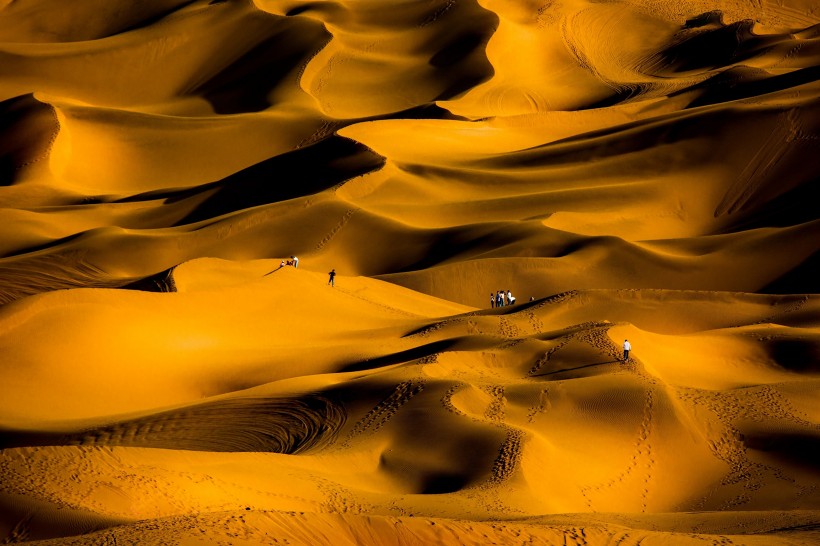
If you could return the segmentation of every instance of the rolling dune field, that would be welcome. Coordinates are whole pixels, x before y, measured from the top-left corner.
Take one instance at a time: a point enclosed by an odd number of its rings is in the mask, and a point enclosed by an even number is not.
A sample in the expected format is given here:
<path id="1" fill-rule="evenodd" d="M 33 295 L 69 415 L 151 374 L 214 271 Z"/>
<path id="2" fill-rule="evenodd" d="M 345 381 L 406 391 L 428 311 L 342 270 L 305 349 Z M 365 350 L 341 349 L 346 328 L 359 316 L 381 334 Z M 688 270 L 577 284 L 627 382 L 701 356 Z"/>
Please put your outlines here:
<path id="1" fill-rule="evenodd" d="M 59 545 L 370 545 L 809 546 L 820 543 L 820 211 L 820 5 L 811 0 L 183 0 L 0 0 L 0 542 Z M 515 304 L 491 305 L 499 291 L 515 295 Z"/>

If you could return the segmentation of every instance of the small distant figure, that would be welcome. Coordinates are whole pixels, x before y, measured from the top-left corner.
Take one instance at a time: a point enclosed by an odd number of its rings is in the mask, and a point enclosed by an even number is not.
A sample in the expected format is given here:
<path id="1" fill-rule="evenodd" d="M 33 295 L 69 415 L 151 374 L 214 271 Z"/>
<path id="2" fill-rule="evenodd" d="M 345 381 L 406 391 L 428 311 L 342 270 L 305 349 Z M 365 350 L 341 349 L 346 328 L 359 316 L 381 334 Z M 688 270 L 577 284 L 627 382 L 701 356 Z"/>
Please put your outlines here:
<path id="1" fill-rule="evenodd" d="M 623 360 L 627 361 L 629 357 L 629 353 L 631 349 L 631 345 L 629 341 L 625 339 L 623 345 L 623 353 L 624 351 Z"/>
<path id="2" fill-rule="evenodd" d="M 491 308 L 494 308 L 495 304 L 495 295 L 492 293 L 490 293 L 490 300 Z"/>
<path id="3" fill-rule="evenodd" d="M 298 261 L 299 263 L 298 257 L 294 256 L 291 256 L 292 264 L 294 268 L 298 268 Z"/>
<path id="4" fill-rule="evenodd" d="M 336 274 L 335 269 L 332 269 L 329 273 L 329 277 L 328 284 L 332 286 L 333 287 L 335 287 L 335 278 Z"/>
<path id="5" fill-rule="evenodd" d="M 499 290 L 496 294 L 496 307 L 503 307 L 504 303 L 502 294 Z"/>
<path id="6" fill-rule="evenodd" d="M 280 268 L 284 267 L 286 264 L 285 260 L 282 260 L 280 263 Z"/>
<path id="7" fill-rule="evenodd" d="M 516 300 L 516 298 L 512 295 L 510 290 L 508 290 L 507 293 L 507 297 L 508 305 L 514 305 Z"/>
<path id="8" fill-rule="evenodd" d="M 529 301 L 532 302 L 535 300 L 534 296 L 530 296 Z"/>

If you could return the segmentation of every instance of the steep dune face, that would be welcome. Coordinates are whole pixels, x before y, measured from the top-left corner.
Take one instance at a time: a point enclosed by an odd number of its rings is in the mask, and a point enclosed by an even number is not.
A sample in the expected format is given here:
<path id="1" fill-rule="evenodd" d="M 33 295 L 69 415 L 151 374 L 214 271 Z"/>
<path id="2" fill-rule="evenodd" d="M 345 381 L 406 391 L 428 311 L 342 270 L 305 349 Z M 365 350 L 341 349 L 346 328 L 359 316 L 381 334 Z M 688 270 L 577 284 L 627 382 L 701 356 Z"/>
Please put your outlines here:
<path id="1" fill-rule="evenodd" d="M 54 543 L 232 543 L 364 544 L 460 543 L 695 544 L 812 544 L 818 538 L 820 302 L 816 299 L 820 229 L 815 196 L 820 115 L 820 18 L 809 0 L 704 2 L 475 0 L 383 1 L 168 0 L 160 2 L 0 0 L 0 535 L 7 543 L 52 538 Z M 517 296 L 517 305 L 490 310 L 488 299 L 502 289 Z M 621 357 L 624 338 L 634 343 L 629 360 Z M 279 265 L 296 254 L 299 268 Z"/>

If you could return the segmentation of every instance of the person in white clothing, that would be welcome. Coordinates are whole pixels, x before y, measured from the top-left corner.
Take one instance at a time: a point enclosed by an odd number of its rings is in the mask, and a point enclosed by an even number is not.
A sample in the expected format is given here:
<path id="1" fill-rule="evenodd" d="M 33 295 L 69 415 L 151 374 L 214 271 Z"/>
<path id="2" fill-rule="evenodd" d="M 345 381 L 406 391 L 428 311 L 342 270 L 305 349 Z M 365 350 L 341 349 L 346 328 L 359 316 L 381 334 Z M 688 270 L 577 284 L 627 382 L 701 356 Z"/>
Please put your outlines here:
<path id="1" fill-rule="evenodd" d="M 508 290 L 507 293 L 507 299 L 508 305 L 513 305 L 515 302 L 515 298 L 512 294 L 510 290 Z"/>
<path id="2" fill-rule="evenodd" d="M 292 262 L 292 264 L 294 268 L 298 268 L 298 263 L 299 261 L 297 257 L 295 256 L 291 256 Z"/>
<path id="3" fill-rule="evenodd" d="M 628 360 L 629 356 L 629 353 L 631 349 L 631 345 L 629 341 L 625 339 L 623 344 L 623 348 L 624 354 L 623 359 L 624 361 Z"/>

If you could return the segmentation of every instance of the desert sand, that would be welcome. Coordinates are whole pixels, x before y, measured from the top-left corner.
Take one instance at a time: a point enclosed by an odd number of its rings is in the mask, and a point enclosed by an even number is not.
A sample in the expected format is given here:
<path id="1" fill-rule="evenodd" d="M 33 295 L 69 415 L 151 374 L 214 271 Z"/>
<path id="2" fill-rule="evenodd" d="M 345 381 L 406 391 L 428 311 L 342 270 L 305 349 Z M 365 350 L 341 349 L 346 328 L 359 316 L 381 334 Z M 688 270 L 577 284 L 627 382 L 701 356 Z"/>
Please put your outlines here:
<path id="1" fill-rule="evenodd" d="M 820 10 L 813 0 L 337 0 L 76 0 L 0 0 L 0 542 L 40 544 L 257 545 L 380 545 L 457 544 L 808 546 L 820 543 L 820 216 L 816 198 L 820 148 Z M 502 289 L 516 296 L 516 304 L 491 308 L 489 298 Z M 280 263 L 296 255 L 299 268 Z"/>

